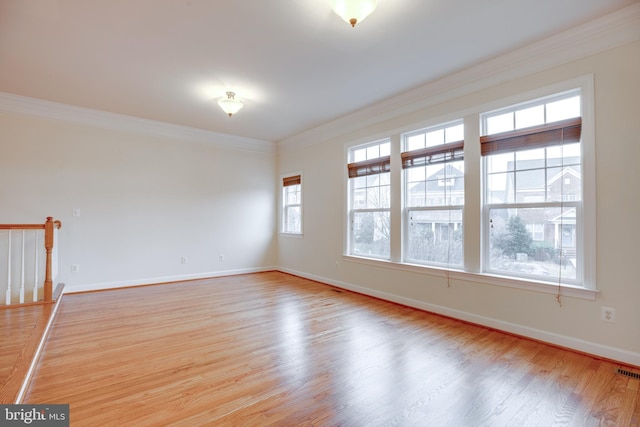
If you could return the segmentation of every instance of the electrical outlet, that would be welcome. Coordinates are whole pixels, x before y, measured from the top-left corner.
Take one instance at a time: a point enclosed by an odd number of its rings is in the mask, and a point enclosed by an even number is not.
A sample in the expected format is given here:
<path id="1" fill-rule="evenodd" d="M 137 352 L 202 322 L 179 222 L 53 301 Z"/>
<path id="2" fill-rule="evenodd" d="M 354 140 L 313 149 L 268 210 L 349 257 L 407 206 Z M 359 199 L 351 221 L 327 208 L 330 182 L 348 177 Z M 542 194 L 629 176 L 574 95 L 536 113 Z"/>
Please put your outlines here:
<path id="1" fill-rule="evenodd" d="M 181 259 L 181 264 L 186 264 L 187 262 L 187 258 L 186 256 L 182 256 Z"/>
<path id="2" fill-rule="evenodd" d="M 614 323 L 616 319 L 616 311 L 614 308 L 606 307 L 602 307 L 601 310 L 601 320 L 607 322 Z"/>
<path id="3" fill-rule="evenodd" d="M 72 272 L 75 273 L 79 272 L 80 270 L 80 265 L 78 264 L 72 264 L 71 269 Z"/>
<path id="4" fill-rule="evenodd" d="M 219 257 L 219 262 L 223 262 L 225 257 L 225 255 L 224 254 L 220 254 Z"/>

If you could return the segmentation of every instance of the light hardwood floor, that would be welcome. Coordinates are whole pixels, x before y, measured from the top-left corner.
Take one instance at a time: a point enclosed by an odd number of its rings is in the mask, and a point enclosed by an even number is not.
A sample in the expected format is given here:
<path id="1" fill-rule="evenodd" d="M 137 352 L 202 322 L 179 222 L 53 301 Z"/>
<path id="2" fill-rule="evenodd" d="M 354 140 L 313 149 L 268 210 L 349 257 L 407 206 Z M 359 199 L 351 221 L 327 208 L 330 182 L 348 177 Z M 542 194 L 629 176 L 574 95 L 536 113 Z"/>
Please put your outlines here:
<path id="1" fill-rule="evenodd" d="M 615 373 L 616 364 L 424 312 L 356 294 L 283 273 L 264 273 L 65 296 L 25 401 L 29 403 L 70 403 L 71 426 L 203 426 L 518 426 L 640 426 L 639 381 Z"/>
<path id="2" fill-rule="evenodd" d="M 15 403 L 17 397 L 31 364 L 46 328 L 49 318 L 54 308 L 54 304 L 40 304 L 0 308 L 0 403 Z"/>

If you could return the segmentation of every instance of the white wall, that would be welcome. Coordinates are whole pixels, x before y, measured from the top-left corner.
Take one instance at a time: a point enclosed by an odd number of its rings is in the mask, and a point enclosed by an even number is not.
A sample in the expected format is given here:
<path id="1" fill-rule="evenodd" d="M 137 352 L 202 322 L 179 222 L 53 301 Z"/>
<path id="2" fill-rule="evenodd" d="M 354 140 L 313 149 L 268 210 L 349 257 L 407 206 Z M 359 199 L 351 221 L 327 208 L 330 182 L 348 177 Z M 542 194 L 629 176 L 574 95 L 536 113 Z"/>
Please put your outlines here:
<path id="1" fill-rule="evenodd" d="M 477 84 L 480 89 L 440 102 L 424 101 L 428 106 L 411 110 L 396 101 L 396 107 L 404 113 L 385 120 L 369 120 L 363 115 L 342 120 L 343 131 L 325 128 L 328 137 L 320 139 L 321 131 L 309 135 L 318 139 L 312 144 L 297 144 L 298 140 L 281 142 L 279 149 L 279 171 L 300 170 L 304 172 L 304 235 L 302 239 L 279 238 L 279 261 L 283 270 L 377 296 L 618 360 L 640 365 L 640 283 L 638 279 L 638 243 L 640 239 L 640 200 L 637 187 L 640 182 L 639 106 L 640 42 L 635 42 L 542 71 L 534 64 L 528 73 L 504 74 L 490 84 Z M 479 283 L 453 279 L 449 288 L 442 274 L 400 269 L 395 265 L 357 263 L 344 255 L 346 145 L 393 135 L 400 129 L 437 117 L 471 114 L 484 104 L 593 73 L 595 86 L 595 119 L 597 186 L 597 295 L 595 301 L 564 296 L 560 307 L 553 294 L 496 286 L 489 277 Z M 602 305 L 617 309 L 617 323 L 604 323 L 599 319 Z M 358 119 L 368 125 L 358 127 Z"/>
<path id="2" fill-rule="evenodd" d="M 275 240 L 275 149 L 247 150 L 230 148 L 212 136 L 210 143 L 185 140 L 175 136 L 164 137 L 147 133 L 6 112 L 0 114 L 0 223 L 42 223 L 47 215 L 61 220 L 63 225 L 59 233 L 60 280 L 66 284 L 69 291 L 157 282 L 265 269 L 276 265 Z M 71 273 L 71 264 L 80 264 L 80 272 Z M 79 218 L 72 215 L 73 209 L 81 209 Z M 187 258 L 187 264 L 180 263 L 183 256 Z M 218 259 L 224 253 L 224 262 Z"/>

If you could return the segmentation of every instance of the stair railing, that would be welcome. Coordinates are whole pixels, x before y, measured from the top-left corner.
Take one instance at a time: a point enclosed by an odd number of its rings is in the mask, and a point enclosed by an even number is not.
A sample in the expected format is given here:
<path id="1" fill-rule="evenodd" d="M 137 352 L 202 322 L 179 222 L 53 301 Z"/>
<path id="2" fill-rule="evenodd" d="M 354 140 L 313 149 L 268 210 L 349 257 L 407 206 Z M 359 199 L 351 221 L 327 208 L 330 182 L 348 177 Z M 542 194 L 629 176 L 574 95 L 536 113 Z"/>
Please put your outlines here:
<path id="1" fill-rule="evenodd" d="M 57 236 L 57 230 L 61 228 L 61 222 L 48 216 L 44 224 L 0 224 L 0 231 L 7 230 L 1 235 L 7 238 L 3 248 L 1 242 L 6 239 L 0 238 L 0 253 L 6 260 L 6 275 L 1 275 L 6 278 L 6 286 L 4 294 L 4 303 L 0 305 L 9 306 L 17 303 L 21 304 L 53 301 L 53 284 L 57 277 L 58 270 L 57 259 L 57 248 L 55 244 Z M 42 282 L 42 263 L 40 259 L 43 252 L 39 242 L 44 243 L 44 281 Z M 27 301 L 28 286 L 31 291 L 31 301 Z M 43 290 L 43 297 L 38 296 L 41 282 Z M 18 274 L 13 274 L 17 266 L 19 270 Z M 0 272 L 2 269 L 2 263 L 0 259 Z M 0 277 L 0 286 L 2 286 L 2 277 Z"/>

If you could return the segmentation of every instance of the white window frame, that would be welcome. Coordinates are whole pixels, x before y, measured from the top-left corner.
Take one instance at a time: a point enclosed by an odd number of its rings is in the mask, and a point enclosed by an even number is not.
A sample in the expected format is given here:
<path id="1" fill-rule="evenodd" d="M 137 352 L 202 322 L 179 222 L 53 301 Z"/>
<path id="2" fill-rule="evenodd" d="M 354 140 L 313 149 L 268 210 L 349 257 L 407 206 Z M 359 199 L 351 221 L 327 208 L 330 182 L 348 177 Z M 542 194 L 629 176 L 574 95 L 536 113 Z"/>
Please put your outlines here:
<path id="1" fill-rule="evenodd" d="M 280 233 L 285 236 L 298 237 L 302 237 L 304 224 L 303 206 L 304 196 L 303 186 L 304 180 L 302 172 L 291 173 L 282 175 L 279 182 L 281 189 L 280 196 L 281 194 L 281 210 L 280 229 Z M 298 207 L 299 207 L 300 215 L 300 230 L 288 230 L 287 225 L 288 209 Z M 299 186 L 300 198 L 299 203 L 289 204 L 287 194 L 288 190 L 292 187 L 296 187 Z M 285 178 L 300 176 L 300 184 L 289 186 L 285 186 L 283 182 Z"/>
<path id="2" fill-rule="evenodd" d="M 482 200 L 481 255 L 482 273 L 495 276 L 501 284 L 515 283 L 518 288 L 523 280 L 532 283 L 540 283 L 542 287 L 555 286 L 562 295 L 562 290 L 581 289 L 595 291 L 595 263 L 595 155 L 593 107 L 593 76 L 590 75 L 517 96 L 493 103 L 492 108 L 488 108 L 481 115 L 480 131 L 482 135 L 485 127 L 482 118 L 496 112 L 527 105 L 532 105 L 539 101 L 573 91 L 580 91 L 582 125 L 581 140 L 582 201 L 565 201 L 554 203 L 559 207 L 569 208 L 577 206 L 576 218 L 580 231 L 577 235 L 576 248 L 581 268 L 577 271 L 575 280 L 561 278 L 560 282 L 552 280 L 548 281 L 542 280 L 539 276 L 529 277 L 525 275 L 508 274 L 503 271 L 496 271 L 489 269 L 489 208 L 506 208 L 535 207 L 539 204 L 522 204 L 488 205 L 486 196 L 486 175 L 487 161 L 486 156 L 482 160 Z M 551 206 L 551 203 L 543 203 L 539 206 Z"/>
<path id="3" fill-rule="evenodd" d="M 389 255 L 375 254 L 357 252 L 355 246 L 355 229 L 356 215 L 360 213 L 386 213 L 389 217 L 389 223 L 391 220 L 391 194 L 388 207 L 371 208 L 372 207 L 356 208 L 354 206 L 355 199 L 353 186 L 355 178 L 348 178 L 348 207 L 347 240 L 347 254 L 351 256 L 388 261 L 390 259 L 391 245 L 389 241 Z M 353 156 L 355 151 L 365 149 L 369 147 L 379 146 L 383 144 L 391 144 L 390 138 L 384 138 L 373 141 L 348 147 L 347 151 L 348 163 L 352 163 L 356 161 Z M 367 158 L 367 160 L 374 160 L 378 158 L 383 158 L 385 156 Z M 385 174 L 389 174 L 389 172 L 382 172 Z M 388 191 L 391 193 L 391 186 Z"/>
<path id="4" fill-rule="evenodd" d="M 412 216 L 414 212 L 445 211 L 449 212 L 449 219 L 447 226 L 454 224 L 454 229 L 447 234 L 453 233 L 461 228 L 464 230 L 464 204 L 456 204 L 449 194 L 450 204 L 446 203 L 445 197 L 440 198 L 440 203 L 433 205 L 428 205 L 425 200 L 424 206 L 414 206 L 410 204 L 408 176 L 411 167 L 402 171 L 403 210 L 402 259 L 405 263 L 459 270 L 464 268 L 464 233 L 462 239 L 462 251 L 460 263 L 449 261 L 449 255 L 446 262 L 442 262 L 422 260 L 410 257 L 410 228 L 412 224 Z M 408 140 L 414 136 L 438 131 L 457 126 L 464 125 L 463 119 L 454 120 L 401 134 L 403 152 L 410 153 Z M 443 176 L 438 178 L 438 186 L 443 188 L 444 195 L 449 191 L 447 187 L 453 186 L 455 178 Z M 447 141 L 443 138 L 443 144 L 433 145 L 423 148 L 438 148 L 447 146 Z M 452 222 L 454 217 L 461 217 L 460 227 L 455 228 L 455 223 Z M 426 186 L 432 181 L 427 181 L 425 175 L 425 197 L 427 197 Z M 464 182 L 464 175 L 458 178 Z M 444 161 L 444 167 L 446 168 L 448 161 Z M 434 239 L 436 238 L 434 229 Z"/>
<path id="5" fill-rule="evenodd" d="M 598 293 L 596 282 L 596 190 L 594 107 L 594 74 L 587 74 L 568 80 L 467 107 L 460 110 L 448 112 L 439 117 L 432 117 L 420 122 L 408 123 L 394 130 L 382 131 L 375 136 L 363 137 L 345 144 L 345 159 L 349 154 L 349 149 L 364 142 L 387 137 L 391 139 L 391 260 L 385 260 L 351 255 L 349 249 L 349 229 L 350 225 L 349 210 L 349 181 L 345 167 L 344 189 L 346 205 L 343 232 L 343 257 L 345 261 L 378 268 L 384 268 L 426 275 L 436 278 L 454 279 L 470 283 L 487 284 L 594 301 Z M 583 254 L 583 280 L 578 286 L 489 273 L 483 270 L 485 253 L 483 238 L 487 226 L 482 219 L 484 205 L 482 159 L 480 147 L 480 114 L 575 89 L 580 89 L 582 126 L 581 139 L 582 161 L 582 205 L 581 229 Z M 465 133 L 465 193 L 463 222 L 464 226 L 464 270 L 419 264 L 413 264 L 403 260 L 402 254 L 406 231 L 404 225 L 404 196 L 401 157 L 402 148 L 401 134 L 453 120 L 464 116 Z M 572 200 L 565 200 L 565 206 L 569 205 Z"/>

